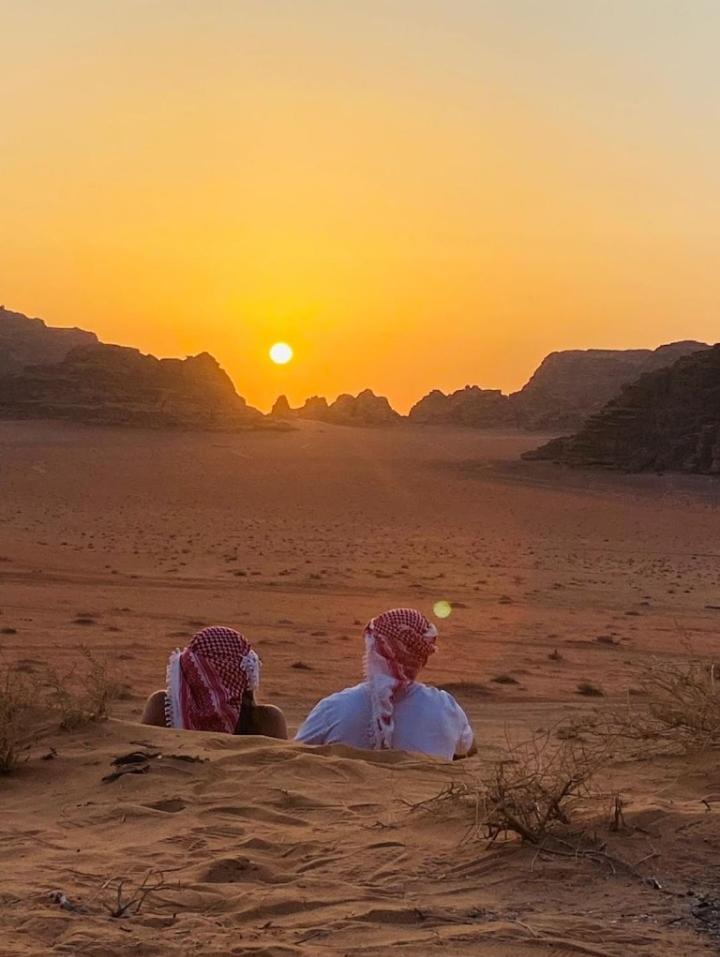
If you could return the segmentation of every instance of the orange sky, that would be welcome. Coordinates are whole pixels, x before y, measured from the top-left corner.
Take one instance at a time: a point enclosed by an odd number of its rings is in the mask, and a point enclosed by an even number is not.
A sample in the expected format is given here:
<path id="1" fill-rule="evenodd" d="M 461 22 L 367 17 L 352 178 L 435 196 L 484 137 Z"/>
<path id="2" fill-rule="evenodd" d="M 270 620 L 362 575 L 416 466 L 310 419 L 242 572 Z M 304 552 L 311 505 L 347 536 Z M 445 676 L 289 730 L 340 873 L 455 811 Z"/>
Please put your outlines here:
<path id="1" fill-rule="evenodd" d="M 0 124 L 0 302 L 58 325 L 79 325 L 157 355 L 213 352 L 251 403 L 266 410 L 281 390 L 296 404 L 309 395 L 375 388 L 402 411 L 433 386 L 451 390 L 469 383 L 512 390 L 522 385 L 544 354 L 556 348 L 652 346 L 676 338 L 718 339 L 720 198 L 719 3 L 706 0 L 411 0 L 0 0 L 3 53 Z M 278 338 L 294 345 L 296 360 L 284 369 L 270 365 L 266 350 Z"/>

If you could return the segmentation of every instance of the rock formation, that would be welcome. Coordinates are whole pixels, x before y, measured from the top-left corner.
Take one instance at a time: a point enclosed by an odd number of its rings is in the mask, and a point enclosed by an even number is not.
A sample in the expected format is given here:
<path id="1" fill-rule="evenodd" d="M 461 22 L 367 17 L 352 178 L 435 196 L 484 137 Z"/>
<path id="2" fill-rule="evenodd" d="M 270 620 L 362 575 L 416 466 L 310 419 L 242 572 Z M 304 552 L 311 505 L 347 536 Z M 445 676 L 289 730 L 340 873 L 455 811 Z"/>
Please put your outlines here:
<path id="1" fill-rule="evenodd" d="M 280 395 L 274 404 L 270 413 L 271 417 L 276 419 L 285 420 L 291 419 L 297 415 L 297 410 L 292 410 L 285 395 Z"/>
<path id="2" fill-rule="evenodd" d="M 62 361 L 73 348 L 97 344 L 97 338 L 93 333 L 74 328 L 59 328 L 49 327 L 40 318 L 30 318 L 20 313 L 10 311 L 0 305 L 0 376 L 19 371 L 29 365 L 51 364 Z"/>
<path id="3" fill-rule="evenodd" d="M 409 413 L 409 418 L 412 422 L 422 424 L 455 424 L 483 428 L 505 426 L 513 426 L 517 424 L 516 412 L 509 397 L 505 395 L 499 390 L 488 390 L 473 386 L 467 386 L 448 395 L 435 389 L 413 406 Z"/>
<path id="4" fill-rule="evenodd" d="M 341 395 L 330 405 L 325 398 L 316 396 L 307 399 L 303 406 L 292 410 L 285 396 L 281 396 L 276 400 L 271 413 L 272 417 L 279 420 L 302 419 L 326 422 L 342 425 L 377 425 L 392 424 L 402 421 L 402 417 L 392 409 L 387 398 L 376 395 L 368 389 L 361 392 L 357 397 L 347 394 Z"/>
<path id="5" fill-rule="evenodd" d="M 523 389 L 510 397 L 516 410 L 518 420 L 525 428 L 548 431 L 578 428 L 588 416 L 598 411 L 619 393 L 623 386 L 634 381 L 645 373 L 668 366 L 684 355 L 708 348 L 707 344 L 691 341 L 684 341 L 664 345 L 654 350 L 571 350 L 551 353 L 546 357 Z"/>
<path id="6" fill-rule="evenodd" d="M 502 427 L 518 427 L 531 430 L 568 431 L 579 428 L 589 415 L 598 411 L 626 385 L 645 373 L 668 366 L 680 357 L 708 348 L 707 344 L 691 341 L 683 341 L 661 346 L 654 350 L 571 350 L 552 353 L 546 357 L 523 389 L 508 396 L 496 390 L 485 390 L 475 386 L 468 386 L 449 395 L 435 390 L 415 404 L 409 414 L 410 421 L 426 424 L 456 424 L 481 428 Z"/>
<path id="7" fill-rule="evenodd" d="M 232 430 L 262 424 L 263 416 L 238 396 L 231 381 L 212 356 L 206 353 L 184 359 L 158 359 L 125 347 L 96 344 L 73 349 L 60 363 L 31 366 L 0 378 L 0 418 L 42 418 L 154 428 L 175 427 L 193 429 Z"/>
<path id="8" fill-rule="evenodd" d="M 577 467 L 597 467 L 630 471 L 663 470 L 720 474 L 720 343 L 711 348 L 680 358 L 670 366 L 644 375 L 635 382 L 624 387 L 619 396 L 608 403 L 602 411 L 592 416 L 577 434 L 557 439 L 524 456 L 529 459 L 547 459 Z"/>
<path id="9" fill-rule="evenodd" d="M 402 418 L 391 406 L 387 398 L 383 396 L 376 396 L 369 388 L 359 393 L 357 397 L 345 394 L 339 396 L 328 408 L 329 421 L 339 424 L 350 425 L 375 425 L 394 424 L 400 422 Z"/>
<path id="10" fill-rule="evenodd" d="M 304 404 L 297 412 L 298 416 L 304 419 L 320 421 L 329 421 L 329 406 L 327 400 L 323 397 L 317 396 L 313 396 L 308 398 Z"/>

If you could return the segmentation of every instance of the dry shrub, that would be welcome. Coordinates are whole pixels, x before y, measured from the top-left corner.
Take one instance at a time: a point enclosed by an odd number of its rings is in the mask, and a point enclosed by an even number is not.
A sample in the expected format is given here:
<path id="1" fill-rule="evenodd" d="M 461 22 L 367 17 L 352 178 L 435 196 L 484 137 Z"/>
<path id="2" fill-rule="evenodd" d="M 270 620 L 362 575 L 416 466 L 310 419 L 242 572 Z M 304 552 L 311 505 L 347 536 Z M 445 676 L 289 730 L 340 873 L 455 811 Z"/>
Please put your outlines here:
<path id="1" fill-rule="evenodd" d="M 82 661 L 65 674 L 50 669 L 47 676 L 49 691 L 48 704 L 61 714 L 60 726 L 64 730 L 71 730 L 89 722 L 100 721 L 108 717 L 112 703 L 121 696 L 122 686 L 112 674 L 107 662 L 99 660 L 86 646 L 80 646 Z"/>
<path id="2" fill-rule="evenodd" d="M 689 744 L 700 746 L 715 744 L 720 740 L 720 687 L 717 680 L 715 665 L 695 659 L 682 664 L 655 664 L 643 681 L 643 689 L 648 696 L 648 710 L 650 718 L 661 730 L 686 738 Z"/>
<path id="3" fill-rule="evenodd" d="M 720 745 L 720 684 L 715 665 L 694 656 L 682 661 L 653 661 L 638 679 L 642 696 L 640 702 L 633 701 L 629 693 L 625 705 L 600 711 L 575 723 L 572 729 L 586 740 L 601 741 L 621 752 L 633 744 L 642 745 L 643 750 L 663 751 L 676 750 L 690 751 Z"/>
<path id="4" fill-rule="evenodd" d="M 32 688 L 27 678 L 14 668 L 5 667 L 0 670 L 0 773 L 10 773 L 28 754 L 28 726 L 34 705 L 37 700 L 36 689 Z"/>
<path id="5" fill-rule="evenodd" d="M 141 881 L 131 881 L 126 878 L 114 877 L 109 879 L 103 883 L 99 890 L 103 898 L 103 905 L 110 917 L 117 919 L 125 918 L 138 915 L 146 901 L 152 895 L 164 891 L 170 886 L 166 883 L 162 873 L 149 870 Z"/>
<path id="6" fill-rule="evenodd" d="M 448 804 L 459 805 L 471 811 L 473 819 L 466 836 L 484 836 L 492 845 L 498 838 L 516 834 L 524 842 L 540 846 L 548 834 L 559 827 L 568 825 L 579 804 L 590 797 L 590 781 L 608 757 L 603 748 L 589 747 L 583 742 L 554 739 L 550 732 L 544 732 L 518 744 L 508 743 L 505 755 L 493 765 L 479 778 L 471 782 L 454 782 L 433 798 L 416 806 L 428 811 L 446 808 Z"/>

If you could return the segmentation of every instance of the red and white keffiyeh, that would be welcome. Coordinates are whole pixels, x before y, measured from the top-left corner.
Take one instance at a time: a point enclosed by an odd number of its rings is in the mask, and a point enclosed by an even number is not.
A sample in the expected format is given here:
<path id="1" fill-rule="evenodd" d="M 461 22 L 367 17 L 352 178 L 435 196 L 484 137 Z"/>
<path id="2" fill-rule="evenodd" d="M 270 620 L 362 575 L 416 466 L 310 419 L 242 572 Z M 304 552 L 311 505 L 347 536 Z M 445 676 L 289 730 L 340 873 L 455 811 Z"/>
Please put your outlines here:
<path id="1" fill-rule="evenodd" d="M 364 634 L 366 647 L 365 672 L 370 691 L 372 708 L 372 736 L 375 749 L 391 749 L 394 727 L 394 706 L 397 696 L 407 689 L 429 658 L 436 650 L 437 629 L 417 609 L 399 608 L 384 613 L 372 619 L 366 627 Z"/>
<path id="2" fill-rule="evenodd" d="M 188 730 L 234 733 L 239 719 L 243 693 L 259 687 L 260 661 L 248 642 L 240 633 L 228 627 L 208 627 L 197 633 L 184 650 L 177 649 L 170 655 L 167 671 L 166 722 L 169 727 Z"/>

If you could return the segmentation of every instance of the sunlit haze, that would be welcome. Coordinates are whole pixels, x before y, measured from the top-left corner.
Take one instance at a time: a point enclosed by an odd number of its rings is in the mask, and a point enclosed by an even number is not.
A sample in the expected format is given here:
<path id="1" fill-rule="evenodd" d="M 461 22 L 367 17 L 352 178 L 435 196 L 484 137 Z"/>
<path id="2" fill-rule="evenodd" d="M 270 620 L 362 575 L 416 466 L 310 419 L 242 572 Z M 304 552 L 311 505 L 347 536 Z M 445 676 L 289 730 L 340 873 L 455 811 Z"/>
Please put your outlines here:
<path id="1" fill-rule="evenodd" d="M 306 396 L 375 389 L 402 411 L 431 388 L 453 389 L 471 383 L 510 391 L 521 386 L 546 352 L 559 348 L 652 346 L 678 338 L 717 339 L 720 286 L 717 253 L 720 228 L 719 5 L 715 0 L 354 0 L 123 0 L 0 0 L 3 53 L 0 140 L 0 301 L 12 308 L 162 356 L 212 352 L 250 403 L 266 410 L 281 391 L 298 405 Z M 267 360 L 270 346 L 291 342 L 295 360 L 280 366 Z"/>

